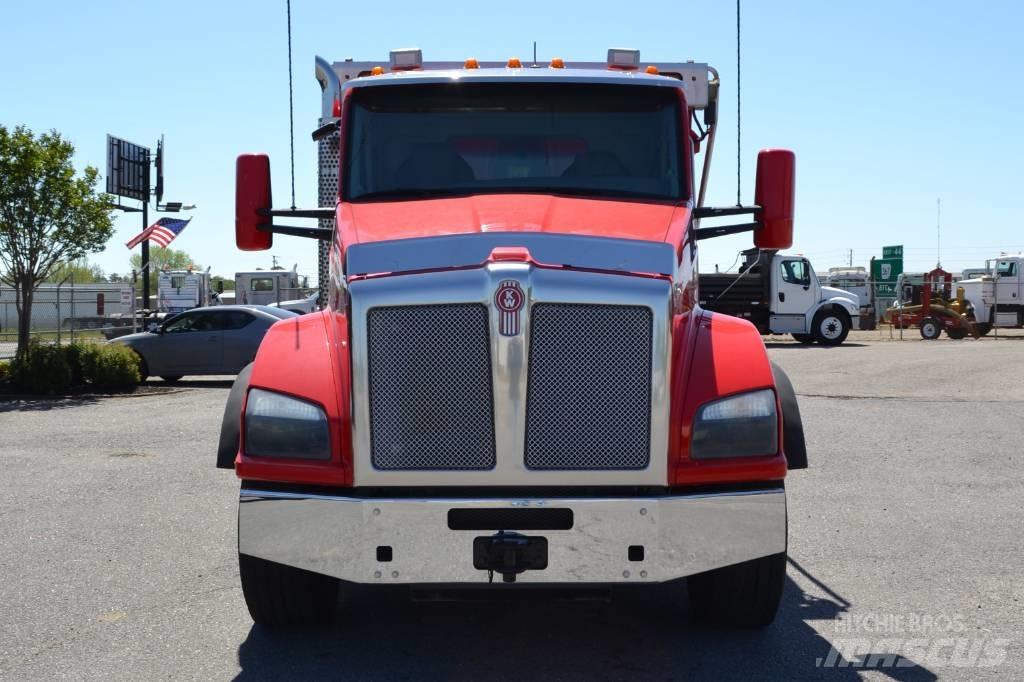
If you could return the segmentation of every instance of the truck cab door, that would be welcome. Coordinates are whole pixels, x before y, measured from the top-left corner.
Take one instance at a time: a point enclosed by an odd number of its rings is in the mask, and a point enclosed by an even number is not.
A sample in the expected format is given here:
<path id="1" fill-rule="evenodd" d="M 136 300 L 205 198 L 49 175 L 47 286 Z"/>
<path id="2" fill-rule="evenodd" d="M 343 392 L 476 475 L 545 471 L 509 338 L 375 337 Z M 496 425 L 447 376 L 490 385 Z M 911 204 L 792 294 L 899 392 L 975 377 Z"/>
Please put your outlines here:
<path id="1" fill-rule="evenodd" d="M 806 333 L 809 327 L 807 315 L 817 301 L 819 287 L 815 286 L 816 282 L 808 261 L 801 257 L 775 256 L 772 277 L 772 293 L 770 325 L 772 333 Z"/>

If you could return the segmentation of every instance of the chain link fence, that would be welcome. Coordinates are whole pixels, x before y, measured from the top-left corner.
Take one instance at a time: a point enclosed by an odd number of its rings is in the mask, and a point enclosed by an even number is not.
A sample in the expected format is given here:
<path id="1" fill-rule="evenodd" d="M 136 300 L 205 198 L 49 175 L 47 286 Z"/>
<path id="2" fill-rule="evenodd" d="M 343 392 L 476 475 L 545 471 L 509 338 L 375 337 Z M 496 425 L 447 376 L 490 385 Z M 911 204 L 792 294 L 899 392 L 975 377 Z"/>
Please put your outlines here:
<path id="1" fill-rule="evenodd" d="M 138 330 L 141 321 L 134 312 L 137 308 L 135 287 L 130 283 L 102 283 L 80 284 L 66 281 L 59 284 L 43 284 L 36 290 L 32 306 L 30 337 L 42 343 L 66 344 L 80 342 L 100 342 Z M 0 284 L 0 359 L 14 358 L 17 348 L 18 315 L 15 289 Z"/>

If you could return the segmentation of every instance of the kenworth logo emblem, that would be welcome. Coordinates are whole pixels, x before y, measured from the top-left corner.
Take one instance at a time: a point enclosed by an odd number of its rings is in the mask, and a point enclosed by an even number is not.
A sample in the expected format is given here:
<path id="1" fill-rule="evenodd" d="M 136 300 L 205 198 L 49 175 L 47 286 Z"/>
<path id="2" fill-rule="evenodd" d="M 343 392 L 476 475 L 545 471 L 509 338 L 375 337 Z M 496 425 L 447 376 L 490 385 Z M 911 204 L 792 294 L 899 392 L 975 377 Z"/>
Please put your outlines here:
<path id="1" fill-rule="evenodd" d="M 506 280 L 501 282 L 496 292 L 494 300 L 496 306 L 500 312 L 499 321 L 499 330 L 501 335 L 508 336 L 517 336 L 520 332 L 520 320 L 519 311 L 523 308 L 525 299 L 521 288 L 516 280 Z"/>

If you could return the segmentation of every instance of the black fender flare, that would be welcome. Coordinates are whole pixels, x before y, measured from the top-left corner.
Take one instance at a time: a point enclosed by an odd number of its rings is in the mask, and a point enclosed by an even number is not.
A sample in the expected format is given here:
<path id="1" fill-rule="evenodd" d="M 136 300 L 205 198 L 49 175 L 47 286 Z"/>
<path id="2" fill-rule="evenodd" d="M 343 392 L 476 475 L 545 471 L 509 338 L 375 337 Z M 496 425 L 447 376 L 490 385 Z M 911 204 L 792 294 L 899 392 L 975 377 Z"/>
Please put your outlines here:
<path id="1" fill-rule="evenodd" d="M 223 416 L 217 453 L 216 468 L 233 469 L 240 442 L 241 409 L 249 384 L 253 366 L 250 362 L 238 374 L 229 393 Z"/>
<path id="2" fill-rule="evenodd" d="M 788 469 L 804 469 L 808 467 L 808 459 L 801 417 L 795 392 L 788 376 L 776 363 L 770 362 L 783 414 L 783 439 L 784 453 L 787 459 Z"/>

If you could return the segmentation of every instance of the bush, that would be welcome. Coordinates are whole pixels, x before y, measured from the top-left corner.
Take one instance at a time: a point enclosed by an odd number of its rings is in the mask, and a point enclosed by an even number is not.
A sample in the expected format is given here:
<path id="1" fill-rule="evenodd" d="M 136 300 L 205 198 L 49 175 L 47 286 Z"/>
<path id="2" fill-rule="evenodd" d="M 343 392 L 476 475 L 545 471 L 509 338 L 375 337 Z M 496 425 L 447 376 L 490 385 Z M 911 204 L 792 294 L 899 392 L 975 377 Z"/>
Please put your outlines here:
<path id="1" fill-rule="evenodd" d="M 24 357 L 11 363 L 10 372 L 12 381 L 18 389 L 31 393 L 65 393 L 72 389 L 85 387 L 103 391 L 133 390 L 140 380 L 139 357 L 129 348 L 120 344 L 75 344 L 67 346 L 45 345 L 33 341 Z"/>
<path id="2" fill-rule="evenodd" d="M 10 378 L 10 363 L 6 361 L 0 361 L 0 382 L 5 381 Z"/>
<path id="3" fill-rule="evenodd" d="M 80 350 L 81 374 L 83 380 L 95 389 L 114 391 L 133 390 L 141 379 L 138 355 L 127 346 L 121 344 L 97 345 L 83 346 Z"/>
<path id="4" fill-rule="evenodd" d="M 46 345 L 33 341 L 23 356 L 15 359 L 11 366 L 11 376 L 16 388 L 32 393 L 66 393 L 72 386 L 72 373 L 65 348 L 53 345 Z"/>

